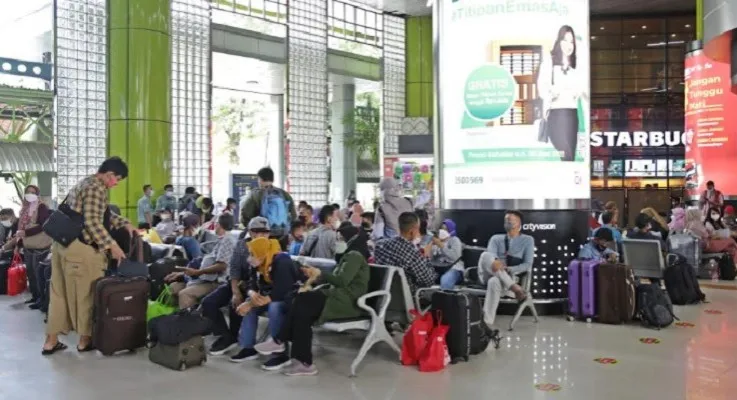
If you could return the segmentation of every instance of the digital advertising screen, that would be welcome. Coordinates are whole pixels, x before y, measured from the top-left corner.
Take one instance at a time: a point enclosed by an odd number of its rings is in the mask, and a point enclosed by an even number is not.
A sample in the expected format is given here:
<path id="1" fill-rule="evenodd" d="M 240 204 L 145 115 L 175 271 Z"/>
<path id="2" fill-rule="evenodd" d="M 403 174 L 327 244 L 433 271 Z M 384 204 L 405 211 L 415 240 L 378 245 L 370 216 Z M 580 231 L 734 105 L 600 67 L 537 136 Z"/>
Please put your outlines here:
<path id="1" fill-rule="evenodd" d="M 706 182 L 710 180 L 715 182 L 715 186 L 726 196 L 737 196 L 737 180 L 733 179 L 737 161 L 737 117 L 734 112 L 737 108 L 737 95 L 731 92 L 730 64 L 712 61 L 699 50 L 688 54 L 685 60 L 685 122 L 686 138 L 685 167 L 686 187 L 690 196 L 700 195 L 705 189 Z"/>
<path id="2" fill-rule="evenodd" d="M 439 85 L 438 108 L 441 122 L 440 126 L 444 201 L 461 200 L 516 199 L 590 199 L 590 154 L 588 133 L 590 129 L 590 44 L 588 0 L 439 0 L 435 6 L 439 8 Z"/>

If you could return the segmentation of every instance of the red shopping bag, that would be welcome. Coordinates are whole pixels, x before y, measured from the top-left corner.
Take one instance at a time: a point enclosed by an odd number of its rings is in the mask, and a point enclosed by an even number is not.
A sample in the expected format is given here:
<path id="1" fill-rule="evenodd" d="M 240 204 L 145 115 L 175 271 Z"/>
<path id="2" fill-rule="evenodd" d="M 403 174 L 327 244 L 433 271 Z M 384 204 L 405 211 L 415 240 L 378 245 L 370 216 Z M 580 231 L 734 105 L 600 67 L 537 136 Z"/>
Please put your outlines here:
<path id="1" fill-rule="evenodd" d="M 424 351 L 430 331 L 433 329 L 433 319 L 430 313 L 421 314 L 416 310 L 409 310 L 414 318 L 409 328 L 403 338 L 401 350 L 401 363 L 404 365 L 417 365 L 420 357 Z"/>
<path id="2" fill-rule="evenodd" d="M 423 372 L 436 372 L 444 369 L 451 361 L 446 341 L 446 336 L 449 330 L 449 326 L 441 324 L 441 313 L 437 314 L 437 324 L 433 328 L 424 351 L 419 360 L 419 370 Z"/>
<path id="3" fill-rule="evenodd" d="M 7 283 L 7 294 L 10 296 L 18 295 L 26 290 L 27 284 L 26 268 L 21 259 L 20 254 L 15 253 L 11 262 L 11 266 L 8 271 L 7 276 L 8 276 Z"/>

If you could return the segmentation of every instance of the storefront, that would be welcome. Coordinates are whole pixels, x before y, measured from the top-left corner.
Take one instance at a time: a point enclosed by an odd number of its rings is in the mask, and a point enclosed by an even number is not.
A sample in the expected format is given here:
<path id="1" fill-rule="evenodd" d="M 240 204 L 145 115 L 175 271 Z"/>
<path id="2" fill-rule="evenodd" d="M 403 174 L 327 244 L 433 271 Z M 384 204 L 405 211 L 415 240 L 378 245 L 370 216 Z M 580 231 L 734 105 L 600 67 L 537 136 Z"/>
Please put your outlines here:
<path id="1" fill-rule="evenodd" d="M 619 17 L 615 18 L 591 18 L 591 84 L 592 96 L 590 141 L 591 149 L 591 189 L 646 188 L 680 190 L 684 187 L 685 163 L 684 95 L 683 74 L 684 70 L 685 44 L 694 39 L 695 14 L 642 18 Z"/>

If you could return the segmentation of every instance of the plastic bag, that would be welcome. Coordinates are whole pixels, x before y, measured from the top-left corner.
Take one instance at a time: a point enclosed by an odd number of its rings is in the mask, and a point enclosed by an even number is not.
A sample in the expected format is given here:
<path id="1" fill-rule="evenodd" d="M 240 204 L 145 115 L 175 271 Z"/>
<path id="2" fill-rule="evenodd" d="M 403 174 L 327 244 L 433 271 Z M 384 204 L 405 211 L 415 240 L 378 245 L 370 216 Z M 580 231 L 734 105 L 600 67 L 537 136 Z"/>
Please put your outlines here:
<path id="1" fill-rule="evenodd" d="M 416 310 L 410 310 L 410 313 L 415 317 L 403 338 L 401 350 L 401 363 L 404 365 L 417 365 L 425 349 L 430 332 L 433 328 L 433 319 L 430 313 L 421 314 Z"/>
<path id="2" fill-rule="evenodd" d="M 24 292 L 27 287 L 27 279 L 26 268 L 19 253 L 15 253 L 11 262 L 11 265 L 7 273 L 7 294 L 10 296 L 15 296 Z"/>

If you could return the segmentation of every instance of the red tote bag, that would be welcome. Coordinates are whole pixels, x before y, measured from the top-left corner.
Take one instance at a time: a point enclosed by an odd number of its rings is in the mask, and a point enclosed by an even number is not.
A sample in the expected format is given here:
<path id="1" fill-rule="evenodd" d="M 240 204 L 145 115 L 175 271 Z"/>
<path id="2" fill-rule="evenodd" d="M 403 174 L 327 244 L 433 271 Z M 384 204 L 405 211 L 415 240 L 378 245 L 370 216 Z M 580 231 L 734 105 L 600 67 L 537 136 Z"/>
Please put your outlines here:
<path id="1" fill-rule="evenodd" d="M 7 294 L 10 296 L 15 296 L 22 293 L 26 290 L 27 284 L 26 268 L 21 259 L 20 254 L 16 253 L 13 257 L 10 267 L 7 274 L 8 278 L 7 283 Z"/>
<path id="2" fill-rule="evenodd" d="M 430 313 L 421 314 L 415 310 L 410 311 L 414 318 L 409 328 L 403 338 L 401 350 L 401 363 L 404 365 L 417 365 L 422 354 L 427 344 L 427 340 L 430 332 L 433 328 L 433 319 Z"/>
<path id="3" fill-rule="evenodd" d="M 443 370 L 451 361 L 446 341 L 446 336 L 449 330 L 449 326 L 441 324 L 441 314 L 438 312 L 437 320 L 437 324 L 432 330 L 424 351 L 419 360 L 419 370 L 423 372 L 435 372 Z"/>

